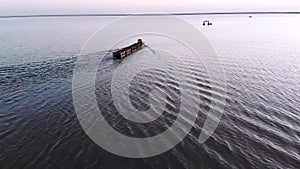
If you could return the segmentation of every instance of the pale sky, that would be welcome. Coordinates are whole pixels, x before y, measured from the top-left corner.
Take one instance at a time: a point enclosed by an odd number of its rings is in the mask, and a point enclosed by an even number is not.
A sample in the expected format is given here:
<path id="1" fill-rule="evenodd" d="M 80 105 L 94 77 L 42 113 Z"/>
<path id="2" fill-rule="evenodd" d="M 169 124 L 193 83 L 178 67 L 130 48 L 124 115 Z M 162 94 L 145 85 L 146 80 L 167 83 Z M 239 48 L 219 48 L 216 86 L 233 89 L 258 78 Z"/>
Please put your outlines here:
<path id="1" fill-rule="evenodd" d="M 173 12 L 232 12 L 255 11 L 295 11 L 300 12 L 300 0 L 0 0 L 0 15 L 13 15 L 36 14 L 62 14 L 85 13 L 151 13 L 155 12 L 159 13 L 166 12 L 164 13 Z"/>

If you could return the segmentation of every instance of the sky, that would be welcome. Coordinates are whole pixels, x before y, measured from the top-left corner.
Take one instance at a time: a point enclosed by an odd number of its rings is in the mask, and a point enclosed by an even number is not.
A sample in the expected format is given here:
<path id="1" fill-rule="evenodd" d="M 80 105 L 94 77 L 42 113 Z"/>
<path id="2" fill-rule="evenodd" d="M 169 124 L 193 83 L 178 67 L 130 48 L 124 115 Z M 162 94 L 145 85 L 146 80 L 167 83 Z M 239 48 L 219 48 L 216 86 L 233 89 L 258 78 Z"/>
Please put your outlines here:
<path id="1" fill-rule="evenodd" d="M 40 14 L 67 14 L 108 13 L 159 13 L 182 12 L 234 12 L 257 11 L 295 11 L 300 12 L 300 0 L 0 0 L 0 15 L 17 15 Z"/>

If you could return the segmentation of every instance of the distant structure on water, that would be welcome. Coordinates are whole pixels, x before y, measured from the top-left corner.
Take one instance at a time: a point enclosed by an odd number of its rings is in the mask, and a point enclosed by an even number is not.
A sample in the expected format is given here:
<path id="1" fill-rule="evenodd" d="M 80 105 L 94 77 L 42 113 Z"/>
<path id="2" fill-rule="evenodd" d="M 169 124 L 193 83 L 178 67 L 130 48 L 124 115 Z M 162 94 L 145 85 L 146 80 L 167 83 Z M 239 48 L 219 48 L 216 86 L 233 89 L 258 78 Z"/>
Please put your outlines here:
<path id="1" fill-rule="evenodd" d="M 205 20 L 204 22 L 203 20 L 203 26 L 207 26 L 205 25 L 209 26 L 213 24 L 208 20 Z"/>
<path id="2" fill-rule="evenodd" d="M 117 59 L 121 59 L 127 56 L 128 56 L 133 53 L 143 48 L 144 44 L 145 43 L 141 40 L 143 39 L 138 39 L 137 42 L 129 46 L 123 48 L 117 51 L 113 52 L 113 58 Z"/>

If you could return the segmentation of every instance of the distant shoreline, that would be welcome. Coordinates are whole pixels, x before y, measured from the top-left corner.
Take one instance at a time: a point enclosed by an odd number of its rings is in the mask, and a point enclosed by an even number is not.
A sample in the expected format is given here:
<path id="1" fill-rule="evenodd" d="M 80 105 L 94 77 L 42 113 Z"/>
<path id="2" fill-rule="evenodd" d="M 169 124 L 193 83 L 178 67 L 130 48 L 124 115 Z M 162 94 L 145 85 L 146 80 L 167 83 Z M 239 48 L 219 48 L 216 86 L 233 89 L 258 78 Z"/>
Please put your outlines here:
<path id="1" fill-rule="evenodd" d="M 210 13 L 146 13 L 128 14 L 130 13 L 112 14 L 68 14 L 42 15 L 14 15 L 0 16 L 0 18 L 20 18 L 47 17 L 79 17 L 98 16 L 163 16 L 172 15 L 179 16 L 198 15 L 226 15 L 245 14 L 251 15 L 256 14 L 300 14 L 300 12 L 214 12 Z"/>

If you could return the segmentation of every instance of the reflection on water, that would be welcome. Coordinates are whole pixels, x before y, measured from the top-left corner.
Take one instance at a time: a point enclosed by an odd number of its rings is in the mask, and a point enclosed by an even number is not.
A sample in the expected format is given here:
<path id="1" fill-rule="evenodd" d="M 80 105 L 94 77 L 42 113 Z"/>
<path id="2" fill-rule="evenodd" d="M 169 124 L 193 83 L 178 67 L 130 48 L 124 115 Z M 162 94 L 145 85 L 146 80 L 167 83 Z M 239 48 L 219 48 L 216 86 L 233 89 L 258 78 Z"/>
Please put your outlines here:
<path id="1" fill-rule="evenodd" d="M 191 17 L 185 18 L 195 25 L 210 39 L 216 50 L 226 71 L 227 85 L 227 103 L 223 117 L 219 126 L 211 138 L 204 144 L 199 144 L 196 139 L 200 132 L 212 99 L 211 92 L 218 93 L 212 90 L 207 73 L 204 66 L 191 60 L 180 69 L 195 79 L 192 84 L 186 84 L 186 87 L 198 89 L 201 98 L 199 116 L 194 127 L 186 138 L 172 150 L 158 156 L 144 159 L 130 159 L 113 155 L 105 151 L 92 142 L 82 129 L 76 117 L 72 101 L 72 74 L 76 58 L 74 54 L 80 50 L 79 46 L 83 44 L 88 35 L 97 29 L 99 21 L 103 21 L 101 17 L 86 19 L 65 18 L 57 20 L 66 25 L 57 26 L 60 31 L 59 36 L 67 38 L 62 43 L 58 37 L 53 38 L 55 30 L 48 35 L 43 34 L 52 25 L 52 21 L 47 19 L 35 20 L 1 20 L 0 37 L 5 37 L 5 44 L 15 45 L 14 50 L 10 50 L 11 46 L 2 46 L 0 50 L 0 94 L 0 166 L 5 169 L 10 168 L 117 168 L 213 168 L 297 168 L 300 164 L 299 146 L 300 134 L 300 80 L 299 76 L 300 68 L 300 50 L 298 46 L 300 39 L 299 31 L 300 26 L 296 24 L 300 17 L 286 17 L 282 16 L 272 17 L 254 16 L 251 20 L 247 17 L 216 17 L 211 20 L 215 24 L 211 27 L 202 27 L 202 17 Z M 120 132 L 130 136 L 141 137 L 148 137 L 164 131 L 175 120 L 180 104 L 180 91 L 173 77 L 158 69 L 152 69 L 139 73 L 131 83 L 129 91 L 131 102 L 135 108 L 146 111 L 149 107 L 149 92 L 154 88 L 159 88 L 167 94 L 167 110 L 160 118 L 149 124 L 135 124 L 123 118 L 116 110 L 111 100 L 110 85 L 113 72 L 120 63 L 107 56 L 102 60 L 98 70 L 96 95 L 98 104 L 106 119 L 111 125 Z M 90 28 L 82 26 L 69 33 L 69 28 L 84 22 L 90 24 Z M 43 44 L 37 44 L 40 33 L 47 39 Z M 26 30 L 40 30 L 35 34 L 24 34 Z M 56 42 L 59 44 L 56 49 L 51 46 Z M 8 32 L 10 27 L 14 27 L 14 31 Z M 59 53 L 53 54 L 48 51 L 55 51 Z M 20 47 L 22 43 L 26 44 L 24 48 Z M 82 33 L 75 37 L 78 32 Z M 37 61 L 33 62 L 36 56 Z M 23 33 L 23 37 L 18 36 Z"/>

